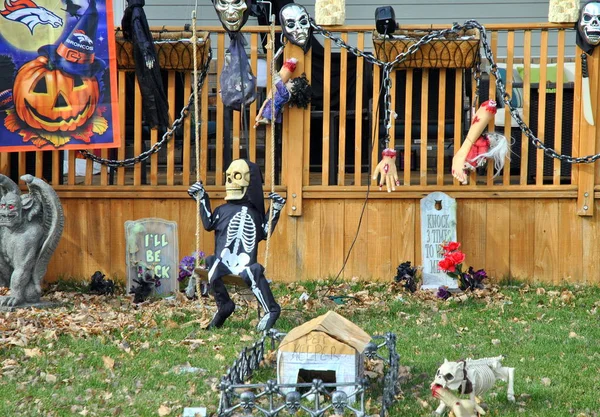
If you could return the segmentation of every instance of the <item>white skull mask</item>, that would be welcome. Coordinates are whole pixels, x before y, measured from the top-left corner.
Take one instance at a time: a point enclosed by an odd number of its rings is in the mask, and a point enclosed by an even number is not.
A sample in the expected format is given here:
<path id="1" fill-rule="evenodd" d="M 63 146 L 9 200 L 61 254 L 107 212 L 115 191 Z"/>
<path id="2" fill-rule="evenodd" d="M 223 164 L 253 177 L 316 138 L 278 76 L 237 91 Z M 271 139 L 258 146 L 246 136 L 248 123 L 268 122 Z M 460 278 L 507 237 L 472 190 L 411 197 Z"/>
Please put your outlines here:
<path id="1" fill-rule="evenodd" d="M 441 387 L 453 390 L 458 390 L 462 383 L 464 378 L 463 373 L 464 368 L 461 365 L 461 363 L 455 362 L 449 362 L 445 359 L 443 364 L 439 368 L 436 373 L 435 379 L 432 384 L 441 386 Z"/>
<path id="2" fill-rule="evenodd" d="M 292 43 L 298 46 L 305 48 L 310 38 L 311 26 L 308 13 L 304 7 L 298 4 L 290 3 L 282 8 L 280 12 L 280 20 L 284 36 Z"/>
<path id="3" fill-rule="evenodd" d="M 247 13 L 248 5 L 245 0 L 214 0 L 214 6 L 217 12 L 219 18 L 224 28 L 230 32 L 238 32 L 246 22 L 248 15 Z"/>
<path id="4" fill-rule="evenodd" d="M 593 46 L 600 44 L 600 3 L 596 2 L 590 2 L 585 5 L 581 11 L 578 23 L 578 30 L 587 43 Z"/>
<path id="5" fill-rule="evenodd" d="M 236 160 L 231 163 L 226 172 L 226 193 L 225 200 L 240 200 L 245 196 L 250 182 L 251 175 L 249 166 L 245 161 L 240 159 L 241 160 Z"/>

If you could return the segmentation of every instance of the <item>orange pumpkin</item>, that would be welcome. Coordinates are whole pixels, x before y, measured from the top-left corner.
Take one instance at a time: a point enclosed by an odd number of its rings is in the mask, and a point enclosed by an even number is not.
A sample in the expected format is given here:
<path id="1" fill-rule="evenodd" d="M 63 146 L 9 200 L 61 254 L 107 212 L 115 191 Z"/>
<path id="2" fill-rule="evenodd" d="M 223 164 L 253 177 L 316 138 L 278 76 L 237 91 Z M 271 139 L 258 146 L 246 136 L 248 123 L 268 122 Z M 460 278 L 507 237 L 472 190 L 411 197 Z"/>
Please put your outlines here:
<path id="1" fill-rule="evenodd" d="M 21 67 L 16 75 L 13 92 L 14 105 L 18 116 L 30 127 L 51 132 L 60 131 L 73 131 L 87 122 L 95 112 L 99 99 L 99 86 L 96 78 L 68 74 L 50 66 L 47 57 L 40 56 Z"/>

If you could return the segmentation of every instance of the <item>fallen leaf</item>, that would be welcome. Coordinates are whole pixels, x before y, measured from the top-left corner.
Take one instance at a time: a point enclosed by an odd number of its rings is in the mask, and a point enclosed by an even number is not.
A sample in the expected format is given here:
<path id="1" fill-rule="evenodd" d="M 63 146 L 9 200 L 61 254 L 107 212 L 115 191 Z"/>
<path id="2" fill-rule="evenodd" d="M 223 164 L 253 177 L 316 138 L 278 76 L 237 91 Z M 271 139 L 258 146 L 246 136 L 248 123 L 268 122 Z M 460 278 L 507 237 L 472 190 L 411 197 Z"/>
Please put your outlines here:
<path id="1" fill-rule="evenodd" d="M 102 358 L 105 368 L 112 370 L 114 367 L 115 362 L 114 359 L 111 358 L 106 356 L 103 356 Z"/>
<path id="2" fill-rule="evenodd" d="M 161 417 L 169 415 L 171 413 L 171 409 L 165 405 L 161 405 L 158 410 L 158 413 Z"/>
<path id="3" fill-rule="evenodd" d="M 57 377 L 55 375 L 51 374 L 46 374 L 45 378 L 46 382 L 51 383 L 56 383 L 57 379 Z"/>
<path id="4" fill-rule="evenodd" d="M 40 349 L 38 348 L 29 349 L 25 348 L 24 351 L 25 355 L 28 357 L 38 357 L 42 356 L 42 353 Z"/>
<path id="5" fill-rule="evenodd" d="M 542 378 L 541 379 L 541 383 L 545 386 L 550 386 L 551 384 L 551 379 L 546 377 Z"/>
<path id="6" fill-rule="evenodd" d="M 253 341 L 254 339 L 249 335 L 245 334 L 240 337 L 240 341 L 244 342 L 249 341 Z"/>
<path id="7" fill-rule="evenodd" d="M 217 353 L 214 357 L 216 360 L 223 361 L 225 360 L 225 357 L 221 354 Z"/>

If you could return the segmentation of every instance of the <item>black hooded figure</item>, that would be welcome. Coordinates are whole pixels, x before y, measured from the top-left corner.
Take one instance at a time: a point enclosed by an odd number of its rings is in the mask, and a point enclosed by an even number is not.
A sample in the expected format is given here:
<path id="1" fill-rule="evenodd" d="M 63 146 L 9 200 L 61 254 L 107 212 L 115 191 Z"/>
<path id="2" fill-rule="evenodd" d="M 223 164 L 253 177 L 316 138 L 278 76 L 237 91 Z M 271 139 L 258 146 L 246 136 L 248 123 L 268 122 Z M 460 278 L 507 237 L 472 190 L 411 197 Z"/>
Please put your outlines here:
<path id="1" fill-rule="evenodd" d="M 142 108 L 145 121 L 151 127 L 167 128 L 169 124 L 169 118 L 168 113 L 169 105 L 163 85 L 161 73 L 153 41 L 144 10 L 145 0 L 127 0 L 128 6 L 124 12 L 122 23 L 123 34 L 125 39 L 131 41 L 133 45 L 136 74 L 138 80 L 143 101 Z"/>
<path id="2" fill-rule="evenodd" d="M 264 267 L 257 262 L 258 243 L 267 238 L 269 214 L 265 211 L 262 184 L 262 174 L 257 164 L 244 159 L 239 159 L 232 162 L 226 172 L 226 203 L 211 210 L 210 199 L 201 182 L 196 182 L 187 192 L 193 198 L 200 201 L 200 215 L 205 231 L 215 231 L 215 254 L 206 258 L 209 283 L 214 295 L 217 306 L 217 311 L 208 328 L 222 326 L 226 319 L 233 313 L 235 306 L 229 295 L 221 277 L 230 274 L 238 274 L 251 289 L 263 309 L 265 314 L 257 326 L 258 331 L 269 330 L 280 316 L 280 307 L 275 300 L 264 274 Z M 273 218 L 271 222 L 271 232 L 275 228 L 286 200 L 275 193 L 270 193 L 269 197 L 273 206 Z"/>

